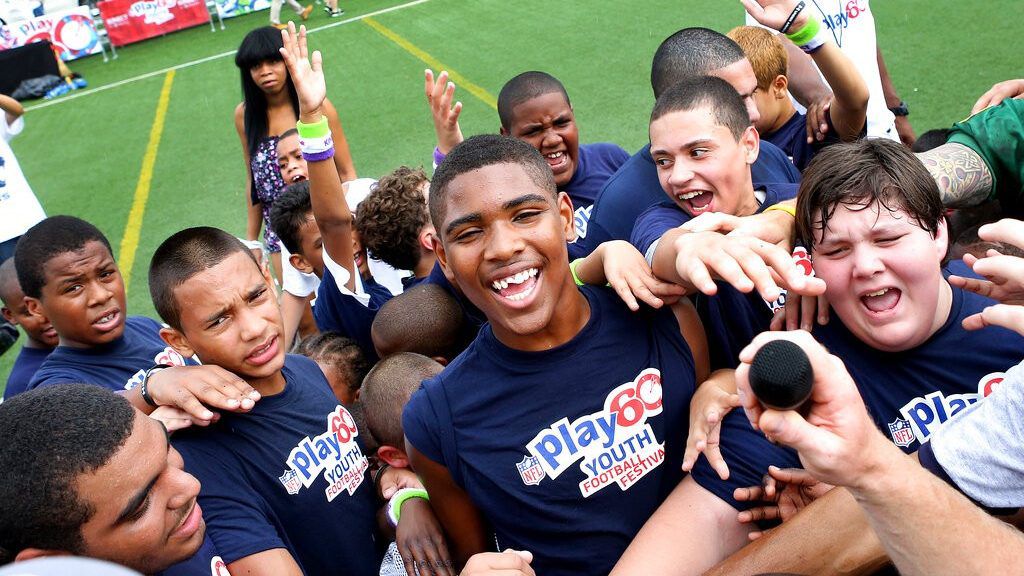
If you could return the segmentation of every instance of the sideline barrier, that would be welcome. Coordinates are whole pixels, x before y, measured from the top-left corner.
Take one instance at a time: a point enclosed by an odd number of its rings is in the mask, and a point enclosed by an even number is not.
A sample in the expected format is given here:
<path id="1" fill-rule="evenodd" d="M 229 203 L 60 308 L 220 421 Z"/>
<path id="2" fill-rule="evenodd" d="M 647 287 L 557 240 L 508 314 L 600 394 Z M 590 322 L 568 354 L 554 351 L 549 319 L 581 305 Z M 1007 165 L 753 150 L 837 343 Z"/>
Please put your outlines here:
<path id="1" fill-rule="evenodd" d="M 106 0 L 96 5 L 99 10 L 112 46 L 122 46 L 187 28 L 212 23 L 206 0 Z"/>

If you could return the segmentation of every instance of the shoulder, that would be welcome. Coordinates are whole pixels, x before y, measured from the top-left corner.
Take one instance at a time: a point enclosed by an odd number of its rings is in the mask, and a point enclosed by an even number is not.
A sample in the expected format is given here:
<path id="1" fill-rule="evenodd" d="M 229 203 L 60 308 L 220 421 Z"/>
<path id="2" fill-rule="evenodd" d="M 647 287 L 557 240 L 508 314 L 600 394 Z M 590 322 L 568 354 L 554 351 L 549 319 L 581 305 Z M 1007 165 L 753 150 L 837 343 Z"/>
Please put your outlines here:
<path id="1" fill-rule="evenodd" d="M 796 198 L 799 189 L 799 185 L 795 183 L 784 182 L 782 183 L 759 183 L 754 186 L 765 190 L 766 194 L 765 202 L 761 205 L 761 210 L 771 206 L 779 202 Z"/>
<path id="2" fill-rule="evenodd" d="M 597 143 L 580 144 L 580 154 L 599 158 L 610 161 L 620 165 L 629 160 L 631 156 L 627 151 L 617 144 L 606 142 L 601 142 Z"/>
<path id="3" fill-rule="evenodd" d="M 245 103 L 241 101 L 236 107 L 234 111 L 234 121 L 236 126 L 240 131 L 242 128 L 244 123 Z"/>

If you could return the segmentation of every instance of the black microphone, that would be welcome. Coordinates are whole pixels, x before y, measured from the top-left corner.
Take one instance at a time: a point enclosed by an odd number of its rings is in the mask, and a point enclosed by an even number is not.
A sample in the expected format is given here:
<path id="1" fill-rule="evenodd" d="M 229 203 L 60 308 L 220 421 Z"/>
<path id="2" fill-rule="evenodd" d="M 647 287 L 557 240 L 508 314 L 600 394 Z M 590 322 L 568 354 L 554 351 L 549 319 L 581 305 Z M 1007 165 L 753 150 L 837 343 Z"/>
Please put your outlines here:
<path id="1" fill-rule="evenodd" d="M 779 410 L 792 410 L 797 408 L 809 398 L 812 389 L 813 373 L 808 356 L 798 345 L 788 340 L 773 340 L 761 347 L 755 355 L 749 373 L 749 380 L 753 392 L 761 403 L 767 407 Z"/>

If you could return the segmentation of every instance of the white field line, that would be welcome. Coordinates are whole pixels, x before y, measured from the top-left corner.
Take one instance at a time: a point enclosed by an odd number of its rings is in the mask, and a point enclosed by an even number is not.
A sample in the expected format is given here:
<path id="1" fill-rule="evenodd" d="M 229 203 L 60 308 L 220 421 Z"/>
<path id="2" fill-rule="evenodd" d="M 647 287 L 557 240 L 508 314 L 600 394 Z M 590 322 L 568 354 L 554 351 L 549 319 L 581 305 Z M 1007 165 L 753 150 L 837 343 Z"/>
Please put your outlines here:
<path id="1" fill-rule="evenodd" d="M 187 68 L 222 58 L 233 56 L 238 50 L 229 51 L 143 74 L 130 78 L 67 95 L 37 104 L 25 107 L 26 111 L 37 110 L 67 102 L 128 84 L 165 74 L 170 71 Z M 414 0 L 409 2 L 379 10 L 307 30 L 307 33 L 312 33 L 359 21 L 365 18 L 396 11 L 427 2 L 431 0 Z"/>

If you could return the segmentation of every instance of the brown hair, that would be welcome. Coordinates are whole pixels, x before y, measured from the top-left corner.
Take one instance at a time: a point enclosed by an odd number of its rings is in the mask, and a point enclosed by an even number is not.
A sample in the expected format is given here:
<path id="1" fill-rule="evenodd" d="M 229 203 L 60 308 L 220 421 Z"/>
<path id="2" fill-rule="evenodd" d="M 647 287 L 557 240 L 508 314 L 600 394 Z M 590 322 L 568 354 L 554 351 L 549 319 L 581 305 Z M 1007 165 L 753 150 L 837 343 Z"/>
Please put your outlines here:
<path id="1" fill-rule="evenodd" d="M 751 26 L 739 26 L 728 32 L 727 36 L 736 42 L 743 50 L 754 71 L 759 89 L 766 90 L 772 85 L 777 77 L 787 75 L 788 56 L 783 45 L 776 35 L 763 28 Z"/>

